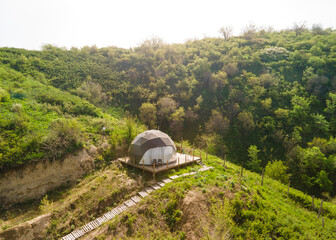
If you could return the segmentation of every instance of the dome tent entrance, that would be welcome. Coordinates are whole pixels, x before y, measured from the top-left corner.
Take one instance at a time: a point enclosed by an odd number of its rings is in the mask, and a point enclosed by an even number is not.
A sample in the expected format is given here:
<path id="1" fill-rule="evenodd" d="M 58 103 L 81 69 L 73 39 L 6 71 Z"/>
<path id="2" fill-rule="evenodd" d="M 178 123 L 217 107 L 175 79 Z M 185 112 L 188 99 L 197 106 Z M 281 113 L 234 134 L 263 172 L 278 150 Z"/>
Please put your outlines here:
<path id="1" fill-rule="evenodd" d="M 129 154 L 132 159 L 135 159 L 136 164 L 147 165 L 152 165 L 155 158 L 158 162 L 160 160 L 164 163 L 168 163 L 176 161 L 176 147 L 174 143 L 168 135 L 158 130 L 148 130 L 138 135 L 132 142 L 129 150 Z"/>
<path id="2" fill-rule="evenodd" d="M 158 147 L 147 150 L 146 152 L 141 159 L 139 163 L 140 164 L 150 165 L 152 164 L 154 159 L 161 159 L 163 164 L 164 163 L 175 161 L 175 158 L 176 152 L 172 146 L 165 146 L 163 147 Z"/>

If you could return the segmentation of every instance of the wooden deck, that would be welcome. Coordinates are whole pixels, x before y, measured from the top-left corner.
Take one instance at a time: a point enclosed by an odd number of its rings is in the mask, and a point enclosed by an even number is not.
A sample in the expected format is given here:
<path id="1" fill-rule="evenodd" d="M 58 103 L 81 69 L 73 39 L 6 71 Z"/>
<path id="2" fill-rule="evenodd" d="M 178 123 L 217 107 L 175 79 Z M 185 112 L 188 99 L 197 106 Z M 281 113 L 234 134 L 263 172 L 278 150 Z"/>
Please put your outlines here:
<path id="1" fill-rule="evenodd" d="M 173 162 L 168 163 L 168 166 L 167 164 L 159 165 L 142 165 L 133 163 L 129 157 L 118 158 L 118 159 L 121 163 L 129 165 L 155 174 L 156 173 L 170 169 L 178 167 L 196 162 L 200 160 L 201 160 L 201 158 L 197 156 L 193 156 L 179 153 L 176 153 L 176 156 L 177 160 Z"/>

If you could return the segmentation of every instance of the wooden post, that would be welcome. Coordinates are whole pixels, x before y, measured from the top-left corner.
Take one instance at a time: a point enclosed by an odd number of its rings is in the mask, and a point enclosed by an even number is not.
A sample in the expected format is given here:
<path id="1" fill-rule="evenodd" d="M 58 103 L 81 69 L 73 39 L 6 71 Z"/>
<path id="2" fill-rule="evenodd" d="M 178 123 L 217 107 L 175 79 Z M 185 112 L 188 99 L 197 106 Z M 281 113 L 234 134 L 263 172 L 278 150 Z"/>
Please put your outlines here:
<path id="1" fill-rule="evenodd" d="M 200 160 L 202 160 L 202 153 L 200 149 Z"/>
<path id="2" fill-rule="evenodd" d="M 207 147 L 206 156 L 206 162 L 208 158 L 208 149 Z"/>
<path id="3" fill-rule="evenodd" d="M 155 182 L 155 171 L 156 163 L 154 163 L 154 170 L 153 174 L 154 180 Z"/>
<path id="4" fill-rule="evenodd" d="M 193 157 L 192 161 L 193 160 L 194 162 L 194 149 L 192 149 Z"/>
<path id="5" fill-rule="evenodd" d="M 261 186 L 263 186 L 264 175 L 265 169 L 265 167 L 262 172 Z"/>
<path id="6" fill-rule="evenodd" d="M 323 203 L 324 200 L 322 199 L 319 210 L 318 215 L 318 219 L 320 216 L 322 211 L 322 207 Z"/>
<path id="7" fill-rule="evenodd" d="M 187 155 L 185 155 L 185 164 L 187 161 Z"/>
<path id="8" fill-rule="evenodd" d="M 143 160 L 143 175 L 144 173 L 144 158 Z"/>
<path id="9" fill-rule="evenodd" d="M 178 156 L 178 170 L 179 168 L 179 160 L 180 158 Z"/>
<path id="10" fill-rule="evenodd" d="M 183 143 L 182 145 L 183 138 L 181 138 L 181 151 L 180 149 L 182 155 L 183 152 Z"/>
<path id="11" fill-rule="evenodd" d="M 324 217 L 322 217 L 322 227 L 324 227 Z"/>

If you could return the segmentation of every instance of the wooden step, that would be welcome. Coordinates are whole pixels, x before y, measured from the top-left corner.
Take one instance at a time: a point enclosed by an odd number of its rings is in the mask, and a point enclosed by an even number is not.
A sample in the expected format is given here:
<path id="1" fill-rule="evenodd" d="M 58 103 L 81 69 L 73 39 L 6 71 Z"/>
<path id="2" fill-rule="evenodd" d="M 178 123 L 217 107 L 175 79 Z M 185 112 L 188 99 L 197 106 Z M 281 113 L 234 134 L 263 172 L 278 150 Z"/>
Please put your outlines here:
<path id="1" fill-rule="evenodd" d="M 71 233 L 67 235 L 70 240 L 75 240 L 76 239 L 73 235 L 72 233 Z"/>
<path id="2" fill-rule="evenodd" d="M 118 215 L 122 212 L 122 211 L 120 207 L 121 206 L 116 206 L 118 207 L 114 208 L 114 210 L 117 216 Z"/>
<path id="3" fill-rule="evenodd" d="M 95 220 L 98 224 L 99 222 L 99 225 L 103 225 L 101 224 L 103 223 L 100 218 L 98 218 Z"/>
<path id="4" fill-rule="evenodd" d="M 99 226 L 93 221 L 92 220 L 91 224 L 93 227 L 93 229 L 97 228 Z"/>
<path id="5" fill-rule="evenodd" d="M 96 229 L 95 228 L 95 227 L 91 221 L 89 224 L 88 222 L 88 226 L 90 230 Z"/>
<path id="6" fill-rule="evenodd" d="M 68 235 L 65 236 L 61 239 L 64 240 L 71 240 L 69 233 Z"/>
<path id="7" fill-rule="evenodd" d="M 109 220 L 104 216 L 106 215 L 102 215 L 100 218 L 102 222 L 107 222 Z"/>
<path id="8" fill-rule="evenodd" d="M 89 232 L 89 230 L 87 226 L 85 225 L 81 227 L 83 228 L 81 229 L 83 229 L 85 233 Z"/>
<path id="9" fill-rule="evenodd" d="M 73 235 L 74 233 L 77 239 L 78 238 L 81 236 L 78 229 L 77 229 L 73 231 Z"/>
<path id="10" fill-rule="evenodd" d="M 176 179 L 182 176 L 179 175 L 175 175 L 168 177 L 172 180 Z"/>
<path id="11" fill-rule="evenodd" d="M 145 197 L 149 195 L 148 193 L 144 191 L 142 191 L 138 192 L 139 195 L 144 198 Z"/>
<path id="12" fill-rule="evenodd" d="M 168 178 L 161 180 L 165 183 L 169 183 L 173 181 L 172 180 Z"/>
<path id="13" fill-rule="evenodd" d="M 196 174 L 196 172 L 188 172 L 190 173 L 185 173 L 181 175 L 183 176 L 188 176 Z"/>
<path id="14" fill-rule="evenodd" d="M 135 202 L 131 199 L 128 200 L 124 202 L 126 203 L 124 203 L 127 207 L 131 207 L 135 205 Z"/>
<path id="15" fill-rule="evenodd" d="M 70 239 L 74 239 L 73 240 L 77 238 L 71 233 L 69 235 Z"/>
<path id="16" fill-rule="evenodd" d="M 159 182 L 158 185 L 160 185 L 162 187 L 166 184 L 163 182 Z"/>
<path id="17" fill-rule="evenodd" d="M 122 204 L 120 207 L 122 210 L 123 211 L 127 210 L 128 207 L 126 205 Z"/>
<path id="18" fill-rule="evenodd" d="M 135 196 L 131 198 L 135 203 L 137 203 L 141 201 L 141 198 L 137 196 Z"/>
<path id="19" fill-rule="evenodd" d="M 115 216 L 111 211 L 105 214 L 103 215 L 109 220 L 110 220 Z"/>
<path id="20" fill-rule="evenodd" d="M 161 188 L 161 186 L 156 184 L 157 185 L 153 185 L 152 188 L 155 190 L 157 190 Z"/>
<path id="21" fill-rule="evenodd" d="M 115 209 L 113 209 L 111 210 L 114 215 L 116 216 L 120 213 Z"/>
<path id="22" fill-rule="evenodd" d="M 145 191 L 149 194 L 155 190 L 151 187 L 148 188 L 146 188 Z"/>
<path id="23" fill-rule="evenodd" d="M 76 238 L 78 238 L 79 237 L 77 233 L 76 234 L 76 230 L 74 230 L 71 234 Z"/>

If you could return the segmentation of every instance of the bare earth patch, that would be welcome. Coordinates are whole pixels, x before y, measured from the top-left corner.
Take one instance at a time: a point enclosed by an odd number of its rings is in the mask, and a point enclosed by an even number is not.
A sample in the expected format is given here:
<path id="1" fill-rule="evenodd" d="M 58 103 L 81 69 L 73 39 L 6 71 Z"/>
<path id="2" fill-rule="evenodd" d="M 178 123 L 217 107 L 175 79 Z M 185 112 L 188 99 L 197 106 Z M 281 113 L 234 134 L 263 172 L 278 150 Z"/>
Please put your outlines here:
<path id="1" fill-rule="evenodd" d="M 188 192 L 184 199 L 182 204 L 181 209 L 183 213 L 181 221 L 181 230 L 185 232 L 186 236 L 186 239 L 199 239 L 203 237 L 202 231 L 202 227 L 206 224 L 209 211 L 209 205 L 205 196 L 201 191 L 196 189 L 197 190 L 192 190 Z"/>

